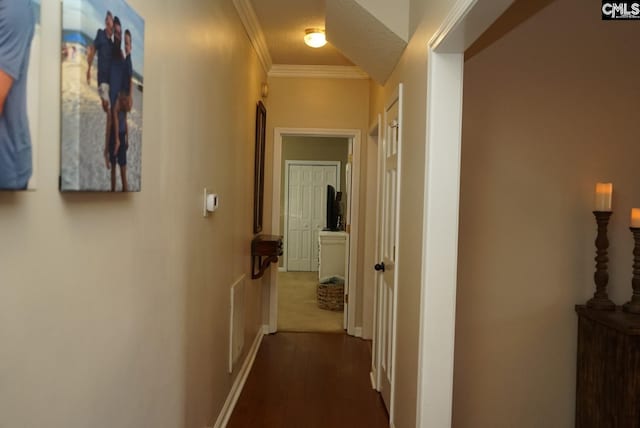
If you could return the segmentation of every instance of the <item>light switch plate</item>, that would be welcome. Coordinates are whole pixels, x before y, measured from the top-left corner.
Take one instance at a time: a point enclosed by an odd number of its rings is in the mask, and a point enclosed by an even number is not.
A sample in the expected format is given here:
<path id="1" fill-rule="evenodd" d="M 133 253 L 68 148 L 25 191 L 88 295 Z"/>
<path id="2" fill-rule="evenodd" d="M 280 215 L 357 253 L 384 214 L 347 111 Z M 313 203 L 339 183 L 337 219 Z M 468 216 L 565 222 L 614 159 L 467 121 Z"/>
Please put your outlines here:
<path id="1" fill-rule="evenodd" d="M 207 197 L 208 191 L 206 187 L 204 188 L 203 197 L 203 217 L 207 217 L 209 216 L 209 212 L 207 210 Z"/>

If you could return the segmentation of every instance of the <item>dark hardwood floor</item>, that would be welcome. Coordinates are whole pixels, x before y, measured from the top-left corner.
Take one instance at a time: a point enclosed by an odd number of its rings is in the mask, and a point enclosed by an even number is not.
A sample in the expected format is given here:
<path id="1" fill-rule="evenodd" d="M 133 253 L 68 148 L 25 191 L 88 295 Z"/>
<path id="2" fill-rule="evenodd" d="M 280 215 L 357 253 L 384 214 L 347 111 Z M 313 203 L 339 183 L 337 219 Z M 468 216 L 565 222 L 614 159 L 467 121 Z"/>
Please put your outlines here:
<path id="1" fill-rule="evenodd" d="M 369 374 L 371 363 L 371 354 L 369 342 L 342 334 L 318 333 L 286 333 L 282 332 L 264 337 L 253 366 L 227 427 L 302 427 L 306 428 L 363 427 L 373 428 L 388 427 L 388 416 L 380 395 L 372 389 Z"/>

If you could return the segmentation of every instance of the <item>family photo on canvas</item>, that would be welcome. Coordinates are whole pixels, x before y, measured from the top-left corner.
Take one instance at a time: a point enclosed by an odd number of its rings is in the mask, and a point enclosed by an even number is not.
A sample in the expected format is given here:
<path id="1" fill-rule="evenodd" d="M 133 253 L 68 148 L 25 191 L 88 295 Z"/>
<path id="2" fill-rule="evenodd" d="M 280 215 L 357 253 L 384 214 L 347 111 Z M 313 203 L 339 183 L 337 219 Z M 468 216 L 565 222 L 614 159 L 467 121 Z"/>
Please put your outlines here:
<path id="1" fill-rule="evenodd" d="M 61 191 L 140 191 L 142 124 L 142 59 L 144 24 L 142 20 L 123 0 L 74 0 L 63 3 L 62 86 L 62 116 Z"/>
<path id="2" fill-rule="evenodd" d="M 98 29 L 93 45 L 89 46 L 87 59 L 88 67 L 86 75 L 88 84 L 91 84 L 91 70 L 93 61 L 97 53 L 97 83 L 101 104 L 106 116 L 104 155 L 106 168 L 111 170 L 111 191 L 115 191 L 116 183 L 116 166 L 120 169 L 121 185 L 122 191 L 128 191 L 126 172 L 128 141 L 126 118 L 127 112 L 131 111 L 132 99 L 132 85 L 131 34 L 129 30 L 125 30 L 124 40 L 125 58 L 121 50 L 122 38 L 122 26 L 118 16 L 114 17 L 111 12 L 107 10 L 104 29 Z"/>

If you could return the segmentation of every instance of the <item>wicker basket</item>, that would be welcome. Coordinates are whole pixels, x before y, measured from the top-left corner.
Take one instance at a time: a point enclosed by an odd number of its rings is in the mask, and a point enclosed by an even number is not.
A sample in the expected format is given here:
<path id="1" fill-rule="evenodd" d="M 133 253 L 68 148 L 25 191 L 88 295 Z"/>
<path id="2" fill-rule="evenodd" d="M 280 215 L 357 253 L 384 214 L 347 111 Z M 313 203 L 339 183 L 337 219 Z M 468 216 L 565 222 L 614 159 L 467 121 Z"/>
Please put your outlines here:
<path id="1" fill-rule="evenodd" d="M 325 284 L 319 283 L 317 287 L 317 299 L 319 308 L 334 311 L 343 311 L 344 307 L 344 284 L 339 284 L 331 283 Z"/>

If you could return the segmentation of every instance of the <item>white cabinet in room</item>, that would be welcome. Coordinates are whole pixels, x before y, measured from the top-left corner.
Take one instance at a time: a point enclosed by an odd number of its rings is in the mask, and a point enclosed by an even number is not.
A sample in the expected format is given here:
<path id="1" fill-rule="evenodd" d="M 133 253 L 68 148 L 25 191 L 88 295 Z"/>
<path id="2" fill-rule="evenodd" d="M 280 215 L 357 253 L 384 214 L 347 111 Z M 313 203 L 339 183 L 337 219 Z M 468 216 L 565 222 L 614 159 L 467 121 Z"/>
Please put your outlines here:
<path id="1" fill-rule="evenodd" d="M 348 253 L 347 249 L 349 236 L 348 233 L 340 231 L 319 231 L 319 265 L 318 270 L 319 280 L 333 276 L 338 276 L 346 279 L 346 269 L 348 265 L 347 261 Z"/>

